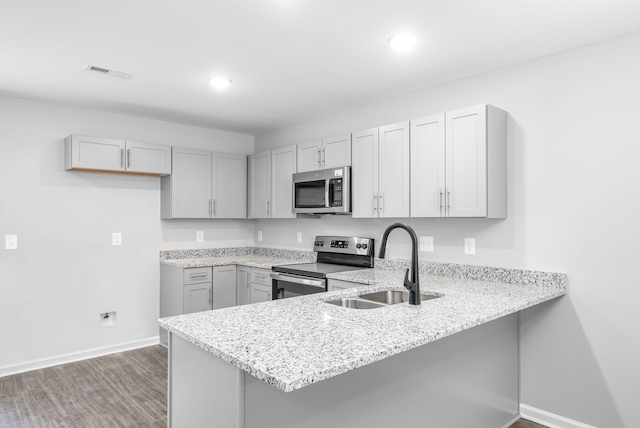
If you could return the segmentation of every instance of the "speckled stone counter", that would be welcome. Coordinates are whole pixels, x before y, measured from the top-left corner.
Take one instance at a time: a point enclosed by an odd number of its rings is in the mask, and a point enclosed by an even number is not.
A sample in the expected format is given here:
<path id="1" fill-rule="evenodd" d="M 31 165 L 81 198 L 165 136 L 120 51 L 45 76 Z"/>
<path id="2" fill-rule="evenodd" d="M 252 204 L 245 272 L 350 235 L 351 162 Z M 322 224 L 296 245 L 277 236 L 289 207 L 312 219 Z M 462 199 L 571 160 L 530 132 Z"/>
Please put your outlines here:
<path id="1" fill-rule="evenodd" d="M 315 261 L 317 253 L 309 251 L 301 251 L 254 247 L 237 247 L 235 248 L 224 248 L 193 250 L 184 250 L 160 251 L 160 263 L 162 264 L 186 268 L 233 265 L 241 265 L 253 267 L 269 269 L 273 266 L 308 262 Z"/>
<path id="2" fill-rule="evenodd" d="M 428 265 L 421 265 L 421 292 L 442 296 L 413 307 L 406 303 L 365 310 L 350 309 L 327 304 L 325 300 L 382 290 L 401 289 L 404 270 L 373 269 L 334 274 L 330 278 L 369 284 L 350 289 L 161 319 L 160 325 L 191 343 L 277 388 L 289 392 L 425 344 L 555 298 L 565 294 L 565 275 L 491 268 L 466 269 L 460 265 L 449 265 L 450 276 L 437 276 L 424 273 L 430 269 Z M 475 280 L 467 277 L 493 278 L 497 275 L 502 281 Z M 399 267 L 403 262 L 387 262 L 386 267 Z"/>

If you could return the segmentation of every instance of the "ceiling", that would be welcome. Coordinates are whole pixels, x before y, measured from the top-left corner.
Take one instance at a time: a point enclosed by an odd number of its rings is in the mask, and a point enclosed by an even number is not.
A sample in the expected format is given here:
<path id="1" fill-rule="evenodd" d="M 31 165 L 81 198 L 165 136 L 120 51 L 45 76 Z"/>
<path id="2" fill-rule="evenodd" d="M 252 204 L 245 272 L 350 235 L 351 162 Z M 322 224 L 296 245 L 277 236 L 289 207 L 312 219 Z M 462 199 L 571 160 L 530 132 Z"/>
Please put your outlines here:
<path id="1" fill-rule="evenodd" d="M 255 135 L 410 92 L 623 35 L 640 31 L 640 0 L 187 0 L 113 0 L 101 2 L 93 0 L 3 0 L 0 9 L 0 93 Z M 411 53 L 398 54 L 386 44 L 387 36 L 402 30 L 412 30 L 421 40 Z M 84 69 L 87 64 L 133 73 L 128 81 Z M 234 79 L 231 86 L 221 91 L 209 87 L 205 79 L 218 73 Z"/>

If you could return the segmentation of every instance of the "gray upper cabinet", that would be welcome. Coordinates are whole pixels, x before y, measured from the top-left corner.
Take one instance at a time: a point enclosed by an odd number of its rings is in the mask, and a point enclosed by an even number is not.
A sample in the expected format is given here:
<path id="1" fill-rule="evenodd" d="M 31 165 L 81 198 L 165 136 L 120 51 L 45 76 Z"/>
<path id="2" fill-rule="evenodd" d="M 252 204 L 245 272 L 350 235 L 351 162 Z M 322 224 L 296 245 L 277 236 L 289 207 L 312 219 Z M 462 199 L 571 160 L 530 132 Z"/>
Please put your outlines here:
<path id="1" fill-rule="evenodd" d="M 211 151 L 174 147 L 172 159 L 173 171 L 171 176 L 163 177 L 161 181 L 161 215 L 163 219 L 180 218 L 210 218 L 211 200 L 211 184 L 212 180 L 211 167 Z"/>
<path id="2" fill-rule="evenodd" d="M 248 188 L 249 210 L 249 218 L 295 218 L 292 210 L 293 200 L 292 176 L 296 171 L 296 161 L 297 157 L 296 146 L 289 146 L 271 151 L 259 153 L 249 156 L 249 169 L 248 173 L 249 179 Z"/>
<path id="3" fill-rule="evenodd" d="M 302 172 L 311 171 L 319 169 L 347 166 L 351 166 L 351 134 L 346 134 L 307 143 L 297 144 L 297 172 Z"/>
<path id="4" fill-rule="evenodd" d="M 507 218 L 507 191 L 506 148 L 507 118 L 506 112 L 495 107 L 484 104 L 411 121 L 411 160 L 412 164 L 411 193 L 411 217 L 464 217 Z"/>
<path id="5" fill-rule="evenodd" d="M 352 198 L 352 214 L 354 218 L 398 218 L 409 217 L 410 213 L 409 173 L 410 157 L 409 122 L 398 123 L 353 133 L 352 184 L 353 193 Z"/>
<path id="6" fill-rule="evenodd" d="M 72 170 L 122 172 L 157 175 L 166 175 L 171 174 L 171 146 L 136 142 L 114 139 L 76 135 L 70 135 L 65 140 L 65 170 Z"/>
<path id="7" fill-rule="evenodd" d="M 173 172 L 171 176 L 163 177 L 161 181 L 161 215 L 162 219 L 183 218 L 246 218 L 246 156 L 242 155 L 212 152 L 204 150 L 174 147 L 172 156 Z"/>
<path id="8" fill-rule="evenodd" d="M 246 218 L 247 214 L 247 209 L 246 205 L 247 201 L 247 156 L 243 155 L 213 152 L 212 157 L 212 208 L 211 217 L 216 218 Z"/>

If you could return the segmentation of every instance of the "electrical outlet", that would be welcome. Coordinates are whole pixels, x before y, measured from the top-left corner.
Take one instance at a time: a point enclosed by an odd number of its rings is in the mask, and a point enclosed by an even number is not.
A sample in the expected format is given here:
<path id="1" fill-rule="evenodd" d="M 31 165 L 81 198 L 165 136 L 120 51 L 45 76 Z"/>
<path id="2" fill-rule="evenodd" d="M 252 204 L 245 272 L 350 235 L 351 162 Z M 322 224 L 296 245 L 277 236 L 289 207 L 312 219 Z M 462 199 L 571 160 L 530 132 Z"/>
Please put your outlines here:
<path id="1" fill-rule="evenodd" d="M 434 250 L 434 238 L 431 236 L 421 236 L 419 237 L 420 241 L 420 251 L 429 252 L 433 252 Z"/>
<path id="2" fill-rule="evenodd" d="M 196 242 L 203 242 L 204 240 L 204 232 L 202 231 L 197 231 L 196 234 Z"/>
<path id="3" fill-rule="evenodd" d="M 101 313 L 100 316 L 100 326 L 103 327 L 113 327 L 117 325 L 116 313 L 114 310 L 113 312 L 109 312 Z"/>
<path id="4" fill-rule="evenodd" d="M 262 241 L 263 239 L 262 231 L 258 231 L 257 237 L 258 241 Z"/>
<path id="5" fill-rule="evenodd" d="M 464 253 L 467 255 L 475 255 L 475 247 L 476 243 L 475 242 L 475 238 L 465 238 L 464 245 Z"/>
<path id="6" fill-rule="evenodd" d="M 118 246 L 122 245 L 122 234 L 120 233 L 113 233 L 112 236 L 112 245 L 114 246 Z"/>
<path id="7" fill-rule="evenodd" d="M 6 247 L 5 245 L 6 250 L 17 250 L 18 246 L 18 239 L 17 235 L 6 235 L 5 240 L 6 238 Z"/>
<path id="8" fill-rule="evenodd" d="M 297 232 L 297 243 L 302 243 L 302 232 Z"/>

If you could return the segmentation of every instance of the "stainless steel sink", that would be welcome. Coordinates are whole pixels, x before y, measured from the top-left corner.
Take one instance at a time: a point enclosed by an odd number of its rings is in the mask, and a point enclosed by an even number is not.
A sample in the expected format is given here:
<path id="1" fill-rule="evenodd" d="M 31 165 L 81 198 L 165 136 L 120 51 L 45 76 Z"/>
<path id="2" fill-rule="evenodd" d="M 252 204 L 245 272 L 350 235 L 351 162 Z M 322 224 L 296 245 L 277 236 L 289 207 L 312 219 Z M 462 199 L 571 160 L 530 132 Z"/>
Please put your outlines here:
<path id="1" fill-rule="evenodd" d="M 383 291 L 345 298 L 326 301 L 324 302 L 327 303 L 347 308 L 358 309 L 372 309 L 392 305 L 408 302 L 409 300 L 409 291 L 400 291 L 390 290 L 388 291 Z M 428 294 L 420 294 L 421 302 L 437 298 L 440 296 Z"/>
<path id="2" fill-rule="evenodd" d="M 331 304 L 348 308 L 359 309 L 371 309 L 386 306 L 385 304 L 356 298 L 345 298 L 327 301 L 324 302 Z"/>
<path id="3" fill-rule="evenodd" d="M 372 301 L 381 303 L 387 305 L 391 305 L 410 301 L 409 300 L 409 291 L 397 291 L 389 290 L 387 291 L 382 291 L 368 294 L 360 295 L 359 298 Z M 426 294 L 420 294 L 421 302 L 437 298 L 438 296 Z"/>

